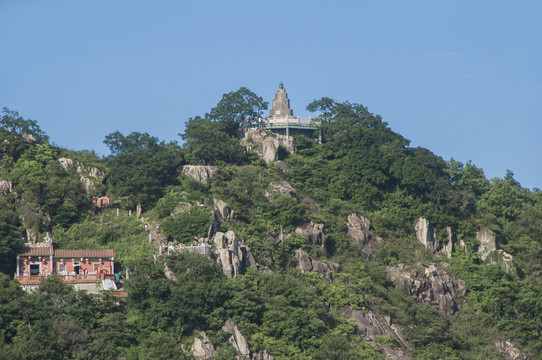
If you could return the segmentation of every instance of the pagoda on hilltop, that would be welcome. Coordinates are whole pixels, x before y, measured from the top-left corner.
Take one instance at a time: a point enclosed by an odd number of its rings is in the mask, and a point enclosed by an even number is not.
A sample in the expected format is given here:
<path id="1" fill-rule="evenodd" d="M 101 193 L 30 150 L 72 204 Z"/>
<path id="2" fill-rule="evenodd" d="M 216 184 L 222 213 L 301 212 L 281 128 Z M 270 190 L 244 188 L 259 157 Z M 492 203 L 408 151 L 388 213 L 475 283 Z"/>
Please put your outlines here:
<path id="1" fill-rule="evenodd" d="M 282 82 L 281 82 L 272 102 L 272 108 L 267 118 L 260 118 L 250 124 L 246 130 L 263 129 L 268 130 L 276 135 L 283 136 L 288 140 L 295 135 L 304 135 L 310 138 L 315 137 L 315 131 L 318 131 L 318 138 L 321 142 L 321 137 L 320 122 L 310 118 L 303 118 L 293 116 L 293 112 L 290 106 L 290 101 L 285 90 Z"/>
<path id="2" fill-rule="evenodd" d="M 281 82 L 277 91 L 274 99 L 272 103 L 272 108 L 269 115 L 270 118 L 293 118 L 293 112 L 290 107 L 290 101 L 285 90 L 282 82 Z"/>

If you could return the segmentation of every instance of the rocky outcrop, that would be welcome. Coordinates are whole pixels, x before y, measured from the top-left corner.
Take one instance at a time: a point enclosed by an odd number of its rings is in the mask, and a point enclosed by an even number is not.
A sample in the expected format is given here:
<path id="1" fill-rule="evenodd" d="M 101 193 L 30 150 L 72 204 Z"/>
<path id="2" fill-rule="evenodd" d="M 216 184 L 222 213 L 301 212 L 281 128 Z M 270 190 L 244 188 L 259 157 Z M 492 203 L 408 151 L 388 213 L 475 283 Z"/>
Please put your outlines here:
<path id="1" fill-rule="evenodd" d="M 295 231 L 297 233 L 305 236 L 308 242 L 315 245 L 319 245 L 325 248 L 325 245 L 327 238 L 324 231 L 324 224 L 316 224 L 311 221 L 311 222 L 304 227 L 297 227 Z"/>
<path id="2" fill-rule="evenodd" d="M 250 358 L 251 353 L 250 348 L 246 339 L 241 333 L 237 327 L 234 323 L 228 320 L 225 324 L 222 329 L 226 332 L 228 332 L 232 334 L 229 341 L 238 352 L 246 358 Z"/>
<path id="3" fill-rule="evenodd" d="M 368 242 L 369 238 L 370 221 L 362 216 L 359 216 L 355 213 L 351 213 L 347 218 L 348 233 L 352 239 L 355 243 L 362 247 Z"/>
<path id="4" fill-rule="evenodd" d="M 226 220 L 227 219 L 232 219 L 233 217 L 233 212 L 229 206 L 223 201 L 221 200 L 215 199 L 213 200 L 214 204 L 215 212 L 217 214 L 218 220 L 222 222 Z"/>
<path id="5" fill-rule="evenodd" d="M 242 334 L 235 324 L 228 319 L 222 328 L 223 332 L 224 331 L 231 334 L 229 341 L 232 345 L 239 355 L 236 356 L 236 359 L 269 360 L 274 360 L 274 357 L 269 354 L 266 349 L 261 349 L 253 354 L 246 339 Z"/>
<path id="6" fill-rule="evenodd" d="M 47 221 L 40 209 L 38 205 L 31 203 L 27 202 L 23 200 L 17 204 L 17 213 L 26 231 L 26 236 L 27 242 L 32 243 L 37 243 L 40 231 L 41 225 Z"/>
<path id="7" fill-rule="evenodd" d="M 282 160 L 278 160 L 280 161 L 277 161 L 277 165 L 280 170 L 284 173 L 286 174 L 290 174 L 292 171 Z"/>
<path id="8" fill-rule="evenodd" d="M 167 263 L 164 262 L 164 271 L 166 278 L 167 278 L 173 281 L 177 281 L 176 277 L 173 271 L 168 267 Z"/>
<path id="9" fill-rule="evenodd" d="M 401 328 L 395 324 L 392 324 L 389 317 L 385 317 L 385 321 L 379 321 L 373 312 L 364 308 L 360 310 L 349 308 L 343 311 L 345 318 L 354 320 L 356 324 L 356 330 L 357 334 L 379 347 L 381 353 L 388 359 L 410 359 L 403 350 L 410 348 L 410 344 L 406 341 Z M 375 336 L 395 336 L 401 348 L 390 348 L 378 343 L 373 342 Z"/>
<path id="10" fill-rule="evenodd" d="M 358 216 L 356 213 L 352 213 L 347 217 L 347 221 L 348 233 L 353 242 L 357 244 L 361 249 L 363 259 L 368 260 L 372 259 L 376 250 L 377 250 L 379 244 L 383 242 L 382 238 L 378 237 L 379 236 L 374 237 L 369 234 L 370 224 L 370 220 L 362 216 Z"/>
<path id="11" fill-rule="evenodd" d="M 442 247 L 441 251 L 445 254 L 447 258 L 451 258 L 451 256 L 453 249 L 453 245 L 456 241 L 455 236 L 452 231 L 452 228 L 448 226 L 446 229 L 447 231 L 447 241 Z"/>
<path id="12" fill-rule="evenodd" d="M 201 331 L 200 330 L 199 334 L 202 338 L 196 337 L 192 346 L 192 354 L 199 360 L 212 360 L 215 358 L 216 352 L 213 345 L 209 340 L 205 332 Z"/>
<path id="13" fill-rule="evenodd" d="M 95 167 L 88 167 L 83 165 L 82 163 L 76 162 L 69 158 L 62 157 L 56 160 L 63 167 L 65 171 L 69 171 L 70 169 L 74 169 L 79 174 L 80 180 L 86 192 L 87 193 L 91 193 L 95 188 L 97 186 L 103 183 L 104 178 L 105 180 L 105 175 L 103 171 Z"/>
<path id="14" fill-rule="evenodd" d="M 198 181 L 202 183 L 207 184 L 209 180 L 214 174 L 218 172 L 218 167 L 214 166 L 196 165 L 186 165 L 182 167 L 181 173 L 191 179 Z"/>
<path id="15" fill-rule="evenodd" d="M 215 252 L 217 257 L 217 263 L 225 274 L 230 277 L 235 276 L 243 271 L 247 267 L 256 267 L 256 263 L 252 254 L 251 253 L 249 248 L 245 245 L 240 244 L 234 232 L 230 230 L 226 233 L 218 232 L 213 236 L 213 242 L 216 248 Z"/>
<path id="16" fill-rule="evenodd" d="M 486 228 L 482 228 L 481 230 L 476 233 L 476 238 L 480 243 L 478 251 L 483 262 L 485 260 L 489 253 L 498 249 L 498 240 L 496 234 L 492 231 Z"/>
<path id="17" fill-rule="evenodd" d="M 388 360 L 407 360 L 411 358 L 405 354 L 402 349 L 394 349 L 387 347 L 384 346 L 380 344 L 376 343 L 376 344 L 379 348 L 382 355 Z"/>
<path id="18" fill-rule="evenodd" d="M 331 282 L 332 277 L 330 268 L 326 263 L 312 259 L 305 251 L 301 249 L 297 249 L 295 253 L 296 265 L 298 269 L 301 273 L 309 272 L 313 271 L 323 276 L 323 277 L 327 282 Z"/>
<path id="19" fill-rule="evenodd" d="M 372 339 L 376 335 L 382 336 L 386 336 L 391 333 L 390 329 L 385 329 L 382 325 L 378 320 L 373 312 L 365 309 L 360 310 L 349 308 L 344 311 L 345 318 L 352 319 L 355 321 L 357 334 L 367 339 Z"/>
<path id="20" fill-rule="evenodd" d="M 261 156 L 263 160 L 267 163 L 274 162 L 278 160 L 278 150 L 280 142 L 274 137 L 267 137 L 262 141 L 261 145 L 262 151 L 261 149 L 262 154 Z"/>
<path id="21" fill-rule="evenodd" d="M 258 266 L 255 259 L 248 246 L 243 244 L 242 243 L 239 247 L 241 252 L 241 264 L 243 271 L 244 269 L 253 268 L 257 268 Z"/>
<path id="22" fill-rule="evenodd" d="M 436 238 L 435 234 L 435 230 L 432 224 L 426 219 L 420 217 L 417 222 L 415 226 L 416 236 L 419 241 L 429 250 L 435 252 L 437 249 L 437 245 L 435 239 Z"/>
<path id="23" fill-rule="evenodd" d="M 6 180 L 0 180 L 0 195 L 6 195 L 12 192 L 13 188 L 13 187 L 12 183 Z"/>
<path id="24" fill-rule="evenodd" d="M 231 219 L 233 216 L 233 212 L 225 202 L 221 200 L 214 199 L 214 209 L 212 217 L 212 222 L 209 228 L 207 237 L 210 239 L 213 238 L 216 233 L 221 231 L 221 223 L 228 219 Z"/>
<path id="25" fill-rule="evenodd" d="M 295 189 L 286 181 L 280 181 L 282 182 L 271 184 L 269 185 L 269 189 L 265 191 L 265 197 L 269 200 L 270 200 L 276 195 L 284 195 L 295 196 Z"/>
<path id="26" fill-rule="evenodd" d="M 492 265 L 497 265 L 505 271 L 509 273 L 517 273 L 518 268 L 516 263 L 514 260 L 513 256 L 507 253 L 503 249 L 499 249 L 488 254 L 485 261 L 485 264 Z"/>
<path id="27" fill-rule="evenodd" d="M 459 309 L 453 297 L 458 293 L 463 292 L 465 287 L 462 283 L 455 279 L 446 271 L 442 268 L 438 268 L 433 264 L 420 270 L 415 267 L 409 269 L 401 264 L 400 265 L 386 268 L 386 273 L 388 277 L 396 282 L 396 286 L 403 289 L 409 295 L 414 296 L 417 302 L 430 305 L 444 313 L 447 317 L 451 316 Z"/>
<path id="28" fill-rule="evenodd" d="M 498 341 L 494 343 L 494 344 L 498 351 L 502 354 L 504 359 L 509 360 L 531 360 L 532 358 L 531 356 L 524 353 L 516 347 L 508 340 L 506 341 Z"/>
<path id="29" fill-rule="evenodd" d="M 63 167 L 65 171 L 68 171 L 69 169 L 74 167 L 74 162 L 72 159 L 66 158 L 62 157 L 64 158 L 60 158 L 56 161 Z"/>
<path id="30" fill-rule="evenodd" d="M 494 232 L 486 228 L 483 228 L 476 233 L 476 238 L 480 243 L 478 250 L 481 259 L 485 264 L 492 265 L 498 265 L 505 271 L 512 273 L 516 273 L 518 269 L 515 261 L 512 255 L 499 248 L 498 237 Z"/>
<path id="31" fill-rule="evenodd" d="M 269 354 L 266 349 L 263 349 L 253 354 L 252 359 L 255 360 L 274 360 L 274 357 Z"/>
<path id="32" fill-rule="evenodd" d="M 247 151 L 254 151 L 267 163 L 278 161 L 278 150 L 280 145 L 282 145 L 291 153 L 295 153 L 295 146 L 292 139 L 286 139 L 286 137 L 274 134 L 268 134 L 260 129 L 250 130 L 245 132 L 245 136 L 241 143 L 246 147 Z"/>
<path id="33" fill-rule="evenodd" d="M 465 255 L 467 254 L 467 248 L 465 243 L 461 238 L 458 242 L 458 245 L 460 249 L 462 249 Z"/>

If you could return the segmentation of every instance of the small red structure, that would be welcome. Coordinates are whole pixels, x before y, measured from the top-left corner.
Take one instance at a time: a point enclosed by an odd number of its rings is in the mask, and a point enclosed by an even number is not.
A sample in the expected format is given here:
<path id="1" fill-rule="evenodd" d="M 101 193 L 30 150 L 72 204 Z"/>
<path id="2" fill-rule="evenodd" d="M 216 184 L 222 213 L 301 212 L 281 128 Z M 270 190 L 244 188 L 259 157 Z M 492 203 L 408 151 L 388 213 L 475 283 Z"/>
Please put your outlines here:
<path id="1" fill-rule="evenodd" d="M 17 268 L 15 277 L 27 290 L 31 290 L 37 287 L 44 276 L 48 276 L 56 272 L 61 276 L 64 282 L 74 284 L 78 288 L 92 291 L 95 289 L 84 284 L 95 284 L 104 280 L 112 277 L 114 273 L 114 249 L 96 250 L 76 250 L 54 249 L 53 243 L 51 238 L 47 237 L 45 242 L 34 244 L 27 243 L 17 254 Z"/>
<path id="2" fill-rule="evenodd" d="M 102 208 L 100 207 L 105 207 L 109 206 L 110 201 L 108 197 L 101 197 L 99 198 L 93 197 L 92 202 L 93 205 Z"/>

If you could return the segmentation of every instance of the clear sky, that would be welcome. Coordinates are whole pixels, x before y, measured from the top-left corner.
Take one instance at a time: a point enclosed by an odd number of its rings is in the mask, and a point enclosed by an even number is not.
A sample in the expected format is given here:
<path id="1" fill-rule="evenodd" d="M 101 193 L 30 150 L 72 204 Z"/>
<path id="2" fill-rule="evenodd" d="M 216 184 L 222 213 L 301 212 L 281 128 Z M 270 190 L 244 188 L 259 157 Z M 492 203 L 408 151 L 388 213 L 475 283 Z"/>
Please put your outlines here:
<path id="1" fill-rule="evenodd" d="M 381 115 L 392 129 L 412 141 L 411 145 L 425 147 L 447 160 L 471 161 L 483 170 L 488 178 L 504 176 L 509 168 L 525 188 L 542 187 L 542 1 L 360 1 L 305 1 L 293 0 L 253 1 L 173 1 L 98 0 L 88 1 L 0 0 L 0 106 L 18 111 L 24 118 L 36 120 L 55 144 L 72 149 L 95 149 L 99 154 L 108 155 L 103 137 L 116 130 L 126 134 L 134 131 L 147 132 L 164 140 L 178 140 L 188 118 L 208 112 L 224 94 L 245 85 L 270 103 L 281 80 L 290 97 L 294 115 L 309 116 L 305 108 L 311 101 L 324 96 L 365 105 L 372 113 Z"/>

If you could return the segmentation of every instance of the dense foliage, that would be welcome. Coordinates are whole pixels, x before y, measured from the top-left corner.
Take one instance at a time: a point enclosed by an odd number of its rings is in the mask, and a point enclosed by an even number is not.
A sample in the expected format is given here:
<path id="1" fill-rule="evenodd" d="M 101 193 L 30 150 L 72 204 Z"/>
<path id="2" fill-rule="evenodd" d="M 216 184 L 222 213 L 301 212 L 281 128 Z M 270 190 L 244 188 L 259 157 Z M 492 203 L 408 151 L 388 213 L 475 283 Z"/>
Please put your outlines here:
<path id="1" fill-rule="evenodd" d="M 130 296 L 124 301 L 106 292 L 96 295 L 75 291 L 54 275 L 43 281 L 38 291 L 26 294 L 8 275 L 14 274 L 13 261 L 2 262 L 0 278 L 0 358 L 93 358 L 188 359 L 193 341 L 204 330 L 217 351 L 216 359 L 232 359 L 236 354 L 222 325 L 230 319 L 246 337 L 253 353 L 265 349 L 277 359 L 382 359 L 381 349 L 400 349 L 415 359 L 481 359 L 502 357 L 494 342 L 507 339 L 536 358 L 542 357 L 542 191 L 522 188 L 509 171 L 502 179 L 487 179 L 482 170 L 470 162 L 446 161 L 426 149 L 410 147 L 409 141 L 391 130 L 383 120 L 361 105 L 324 98 L 312 102 L 307 109 L 321 114 L 322 144 L 306 136 L 297 137 L 298 152 L 284 155 L 282 166 L 267 164 L 242 147 L 239 138 L 244 121 L 268 108 L 261 98 L 245 88 L 224 95 L 216 107 L 206 114 L 189 119 L 182 137 L 184 144 L 166 143 L 146 133 L 112 133 L 105 137 L 112 154 L 101 160 L 91 152 L 74 152 L 52 146 L 35 121 L 25 119 L 5 108 L 0 127 L 0 180 L 0 258 L 12 260 L 24 236 L 53 234 L 58 248 L 115 248 L 119 269 L 132 268 L 131 279 L 122 281 Z M 158 223 L 165 242 L 189 244 L 208 234 L 217 199 L 226 202 L 235 216 L 221 220 L 222 231 L 232 230 L 249 247 L 260 267 L 228 279 L 209 257 L 185 253 L 156 259 L 144 227 Z M 386 268 L 400 264 L 419 269 L 437 263 L 464 284 L 465 291 L 455 295 L 459 310 L 449 317 L 427 304 L 421 304 L 386 276 Z M 365 308 L 401 328 L 411 348 L 404 348 L 395 336 L 374 336 L 369 342 L 345 313 Z M 413 227 L 420 216 L 434 223 L 438 241 L 446 240 L 448 226 L 465 245 L 464 249 L 455 248 L 450 259 L 427 251 L 415 237 Z M 475 233 L 484 226 L 498 235 L 500 249 L 513 256 L 513 271 L 480 259 Z M 371 219 L 371 235 L 383 238 L 368 259 L 347 233 L 347 216 L 353 212 Z M 298 272 L 294 253 L 299 248 L 331 268 L 332 280 L 312 272 Z M 188 164 L 216 164 L 219 171 L 205 184 L 180 174 L 180 166 Z M 92 196 L 109 195 L 114 207 L 133 210 L 138 202 L 144 206 L 146 225 L 122 211 L 90 207 Z M 328 239 L 325 246 L 312 245 L 298 230 L 312 221 L 323 225 Z M 105 173 L 104 180 L 85 189 L 82 168 Z M 289 183 L 296 190 L 291 193 L 277 190 Z M 76 165 L 67 167 L 60 159 L 71 158 Z"/>

